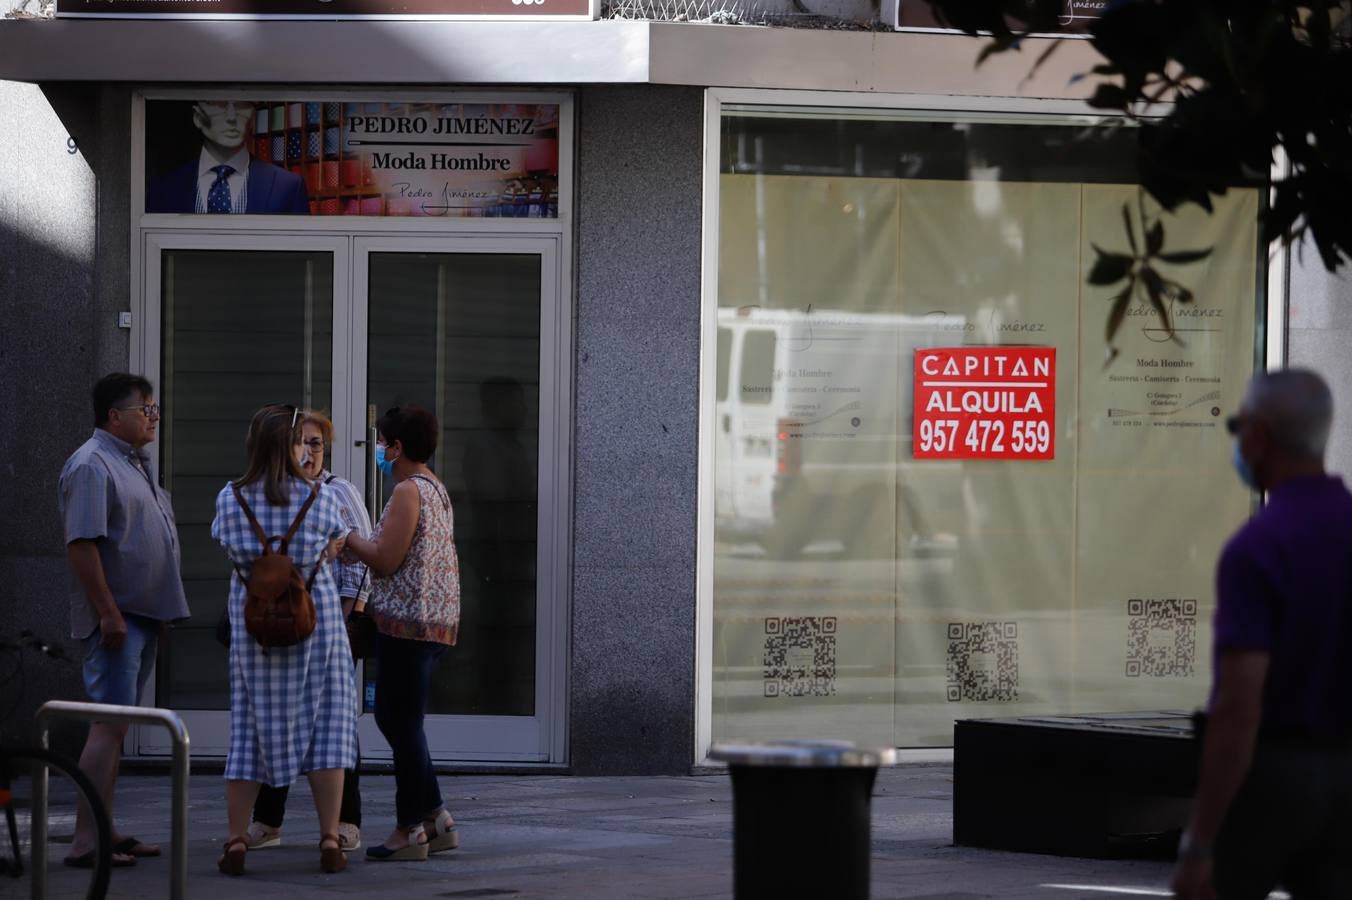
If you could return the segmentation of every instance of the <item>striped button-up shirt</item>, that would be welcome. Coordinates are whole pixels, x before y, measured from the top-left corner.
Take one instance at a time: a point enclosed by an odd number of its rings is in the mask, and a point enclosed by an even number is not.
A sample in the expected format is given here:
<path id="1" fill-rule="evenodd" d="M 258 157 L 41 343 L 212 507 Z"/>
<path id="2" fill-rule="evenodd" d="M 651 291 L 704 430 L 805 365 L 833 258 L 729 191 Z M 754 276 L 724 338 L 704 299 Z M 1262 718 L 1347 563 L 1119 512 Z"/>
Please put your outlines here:
<path id="1" fill-rule="evenodd" d="M 170 495 L 151 480 L 149 455 L 102 429 L 95 429 L 92 437 L 69 457 L 59 477 L 59 503 L 67 544 L 79 540 L 95 540 L 107 585 L 120 611 L 168 623 L 190 616 L 180 574 L 180 548 Z M 69 589 L 72 638 L 85 638 L 99 626 L 96 612 L 72 571 Z"/>
<path id="2" fill-rule="evenodd" d="M 361 537 L 370 539 L 372 529 L 369 515 L 359 491 L 352 483 L 325 470 L 319 476 L 326 489 L 333 492 L 337 500 L 344 525 Z M 339 558 L 332 562 L 334 576 L 339 588 L 340 598 L 355 598 L 360 603 L 365 603 L 369 595 L 370 587 L 366 565 L 359 562 L 345 564 Z"/>

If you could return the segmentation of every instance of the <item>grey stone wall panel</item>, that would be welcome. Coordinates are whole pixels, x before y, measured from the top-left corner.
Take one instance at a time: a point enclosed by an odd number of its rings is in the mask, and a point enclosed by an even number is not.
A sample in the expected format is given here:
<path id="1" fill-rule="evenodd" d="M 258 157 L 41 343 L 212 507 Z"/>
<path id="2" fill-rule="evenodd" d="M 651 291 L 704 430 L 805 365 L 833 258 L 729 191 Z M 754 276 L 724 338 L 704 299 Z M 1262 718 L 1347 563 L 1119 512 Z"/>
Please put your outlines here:
<path id="1" fill-rule="evenodd" d="M 580 93 L 576 313 L 574 558 L 571 661 L 570 762 L 578 774 L 688 772 L 693 756 L 697 426 L 703 92 L 688 87 L 587 88 Z"/>
<path id="2" fill-rule="evenodd" d="M 128 259 L 126 197 L 130 140 L 128 128 L 106 130 L 110 118 L 129 123 L 129 93 L 124 89 L 75 84 L 45 87 L 0 82 L 0 106 L 7 124 L 0 132 L 0 369 L 0 506 L 7 520 L 0 532 L 0 601 L 6 609 L 0 632 L 12 634 L 27 628 L 46 639 L 64 643 L 74 660 L 66 665 L 32 657 L 28 660 L 24 704 L 8 727 L 25 729 L 38 702 L 55 697 L 81 697 L 80 648 L 68 638 L 67 575 L 62 529 L 57 508 L 57 479 L 64 460 L 93 430 L 88 391 L 99 374 L 127 367 L 127 334 L 116 327 L 115 309 L 126 309 Z M 79 735 L 56 735 L 56 743 L 77 749 Z"/>

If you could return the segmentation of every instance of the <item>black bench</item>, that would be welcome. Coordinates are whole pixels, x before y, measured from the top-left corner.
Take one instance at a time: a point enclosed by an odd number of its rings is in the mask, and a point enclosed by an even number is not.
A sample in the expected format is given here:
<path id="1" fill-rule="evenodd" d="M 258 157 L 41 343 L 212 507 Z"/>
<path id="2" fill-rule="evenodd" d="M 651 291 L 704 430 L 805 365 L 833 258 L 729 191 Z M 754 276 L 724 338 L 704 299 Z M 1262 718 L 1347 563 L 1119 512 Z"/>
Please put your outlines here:
<path id="1" fill-rule="evenodd" d="M 1141 712 L 962 720 L 956 722 L 954 741 L 954 840 L 957 845 L 1094 858 L 1172 858 L 1188 815 L 1196 781 L 1197 760 L 1190 714 L 1178 711 Z"/>

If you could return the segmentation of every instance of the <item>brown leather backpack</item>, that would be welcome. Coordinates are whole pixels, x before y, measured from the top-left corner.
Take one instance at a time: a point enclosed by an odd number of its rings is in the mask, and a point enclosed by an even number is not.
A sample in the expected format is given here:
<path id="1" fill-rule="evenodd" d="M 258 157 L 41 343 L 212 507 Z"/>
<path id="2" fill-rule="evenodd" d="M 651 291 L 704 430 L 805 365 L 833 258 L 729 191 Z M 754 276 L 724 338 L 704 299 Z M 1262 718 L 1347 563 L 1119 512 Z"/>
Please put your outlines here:
<path id="1" fill-rule="evenodd" d="M 246 591 L 244 614 L 247 632 L 264 648 L 286 647 L 295 645 L 308 638 L 316 628 L 316 611 L 310 589 L 322 563 L 322 554 L 308 580 L 303 580 L 299 571 L 287 552 L 289 544 L 318 494 L 321 485 L 314 483 L 311 492 L 284 536 L 268 538 L 236 485 L 233 489 L 236 499 L 263 547 L 262 555 L 254 561 L 248 576 L 241 575 Z M 276 550 L 271 549 L 273 542 L 277 542 Z"/>

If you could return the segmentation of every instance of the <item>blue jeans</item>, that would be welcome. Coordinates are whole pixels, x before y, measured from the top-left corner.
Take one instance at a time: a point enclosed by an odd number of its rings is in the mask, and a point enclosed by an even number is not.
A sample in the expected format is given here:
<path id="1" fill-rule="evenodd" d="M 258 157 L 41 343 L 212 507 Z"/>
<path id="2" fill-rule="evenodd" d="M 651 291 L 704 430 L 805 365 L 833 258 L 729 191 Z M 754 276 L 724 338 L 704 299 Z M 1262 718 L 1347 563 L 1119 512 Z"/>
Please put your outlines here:
<path id="1" fill-rule="evenodd" d="M 87 695 L 92 702 L 106 704 L 131 706 L 137 705 L 155 661 L 161 622 L 133 614 L 124 614 L 127 632 L 123 646 L 115 651 L 101 646 L 102 632 L 97 627 L 85 641 L 85 655 L 83 665 L 83 679 Z"/>
<path id="2" fill-rule="evenodd" d="M 378 667 L 375 697 L 375 717 L 377 725 L 391 747 L 395 774 L 397 824 L 405 828 L 420 824 L 425 817 L 441 808 L 443 801 L 431 762 L 424 727 L 424 721 L 432 674 L 440 657 L 446 648 L 443 644 L 396 638 L 381 633 L 377 636 L 376 657 Z"/>

